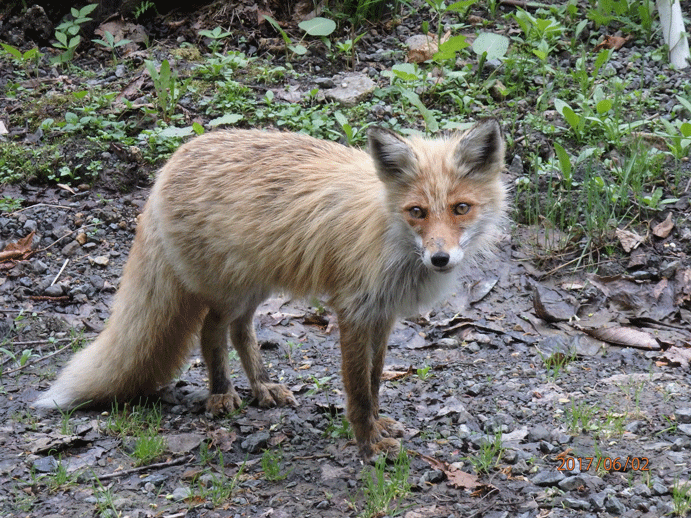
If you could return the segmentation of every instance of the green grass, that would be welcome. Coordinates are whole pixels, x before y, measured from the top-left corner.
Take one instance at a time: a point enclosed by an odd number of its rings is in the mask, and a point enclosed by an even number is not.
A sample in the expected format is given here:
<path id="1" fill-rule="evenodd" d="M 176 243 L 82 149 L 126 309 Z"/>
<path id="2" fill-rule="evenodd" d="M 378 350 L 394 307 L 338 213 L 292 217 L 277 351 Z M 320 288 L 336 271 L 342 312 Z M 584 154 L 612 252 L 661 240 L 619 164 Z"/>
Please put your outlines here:
<path id="1" fill-rule="evenodd" d="M 403 499 L 409 494 L 411 486 L 408 480 L 410 471 L 410 460 L 405 449 L 401 451 L 391 466 L 387 465 L 387 459 L 385 455 L 380 455 L 374 466 L 364 467 L 362 474 L 363 494 L 364 500 L 363 509 L 358 515 L 362 518 L 370 518 L 387 515 L 394 516 L 400 512 L 396 505 L 399 500 Z"/>

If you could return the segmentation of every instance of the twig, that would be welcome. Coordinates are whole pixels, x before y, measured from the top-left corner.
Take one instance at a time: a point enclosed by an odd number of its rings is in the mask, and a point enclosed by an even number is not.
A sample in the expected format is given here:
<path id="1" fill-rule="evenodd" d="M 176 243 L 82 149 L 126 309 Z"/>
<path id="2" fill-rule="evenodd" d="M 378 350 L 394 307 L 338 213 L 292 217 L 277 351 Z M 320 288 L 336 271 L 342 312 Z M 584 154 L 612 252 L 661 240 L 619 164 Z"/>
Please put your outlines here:
<path id="1" fill-rule="evenodd" d="M 50 207 L 57 208 L 74 210 L 74 207 L 58 205 L 54 204 L 38 203 L 12 212 L 8 215 L 12 215 L 35 208 L 40 207 Z"/>
<path id="2" fill-rule="evenodd" d="M 69 261 L 69 258 L 66 258 L 61 268 L 58 273 L 53 280 L 50 285 L 51 286 L 55 284 L 55 283 L 62 273 L 67 265 Z"/>
<path id="3" fill-rule="evenodd" d="M 194 456 L 188 456 L 186 457 L 182 457 L 164 462 L 151 464 L 126 470 L 118 471 L 103 475 L 100 476 L 94 475 L 93 480 L 106 480 L 123 476 L 127 476 L 133 474 L 148 470 L 161 469 L 186 463 L 194 460 Z"/>

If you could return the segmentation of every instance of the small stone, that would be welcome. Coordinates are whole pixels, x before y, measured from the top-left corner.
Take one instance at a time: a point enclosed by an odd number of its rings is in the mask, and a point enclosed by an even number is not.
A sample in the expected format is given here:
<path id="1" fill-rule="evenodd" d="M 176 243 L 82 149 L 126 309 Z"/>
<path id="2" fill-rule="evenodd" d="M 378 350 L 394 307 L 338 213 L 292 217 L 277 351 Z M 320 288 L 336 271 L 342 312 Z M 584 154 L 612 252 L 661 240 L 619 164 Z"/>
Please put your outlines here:
<path id="1" fill-rule="evenodd" d="M 107 266 L 109 263 L 109 258 L 105 256 L 95 256 L 97 257 L 93 258 L 93 263 L 99 266 Z"/>
<path id="2" fill-rule="evenodd" d="M 191 496 L 192 493 L 190 489 L 185 487 L 177 487 L 173 492 L 171 496 L 172 500 L 177 501 L 181 501 Z"/>
<path id="3" fill-rule="evenodd" d="M 341 78 L 341 86 L 323 91 L 326 98 L 347 107 L 354 106 L 363 101 L 374 91 L 376 84 L 366 74 L 352 73 Z"/>
<path id="4" fill-rule="evenodd" d="M 691 424 L 682 424 L 678 425 L 677 430 L 687 435 L 691 436 Z"/>
<path id="5" fill-rule="evenodd" d="M 38 226 L 36 221 L 31 219 L 27 219 L 25 223 L 23 229 L 29 232 L 32 232 L 37 230 Z"/>
<path id="6" fill-rule="evenodd" d="M 681 409 L 677 409 L 674 413 L 677 423 L 682 424 L 691 424 L 691 408 L 683 408 Z"/>
<path id="7" fill-rule="evenodd" d="M 567 477 L 562 480 L 558 483 L 559 488 L 565 491 L 572 491 L 577 489 L 585 485 L 584 479 L 580 475 L 573 476 Z"/>
<path id="8" fill-rule="evenodd" d="M 86 233 L 82 232 L 81 232 L 79 233 L 78 233 L 75 239 L 80 245 L 84 245 L 87 241 L 87 237 Z"/>
<path id="9" fill-rule="evenodd" d="M 41 473 L 51 473 L 55 472 L 58 468 L 58 463 L 56 459 L 52 456 L 49 456 L 37 459 L 33 464 L 33 468 L 37 471 Z"/>
<path id="10" fill-rule="evenodd" d="M 250 453 L 256 453 L 260 452 L 267 447 L 268 442 L 270 438 L 270 433 L 261 431 L 250 435 L 241 443 L 241 447 L 246 451 Z"/>
<path id="11" fill-rule="evenodd" d="M 64 256 L 69 257 L 75 254 L 78 249 L 80 248 L 80 244 L 77 241 L 73 240 L 66 244 L 62 249 L 62 253 Z"/>
<path id="12" fill-rule="evenodd" d="M 64 294 L 64 290 L 62 285 L 56 284 L 54 284 L 49 286 L 44 290 L 44 294 L 47 296 L 56 297 L 62 296 Z"/>
<path id="13" fill-rule="evenodd" d="M 587 510 L 591 508 L 590 504 L 586 501 L 574 498 L 568 497 L 562 498 L 562 505 L 567 508 L 579 510 Z"/>
<path id="14" fill-rule="evenodd" d="M 541 425 L 537 425 L 529 430 L 527 438 L 528 442 L 538 442 L 547 440 L 549 437 L 549 432 L 546 427 Z"/>
<path id="15" fill-rule="evenodd" d="M 40 260 L 36 260 L 32 265 L 32 267 L 35 273 L 39 274 L 43 274 L 44 273 L 48 270 L 48 266 L 43 262 Z"/>
<path id="16" fill-rule="evenodd" d="M 610 513 L 616 515 L 621 515 L 626 512 L 626 508 L 619 500 L 616 496 L 610 495 L 605 502 L 605 510 Z"/>
<path id="17" fill-rule="evenodd" d="M 564 474 L 558 471 L 541 471 L 535 475 L 531 481 L 535 485 L 543 487 L 548 486 L 553 486 L 557 485 L 565 478 Z"/>

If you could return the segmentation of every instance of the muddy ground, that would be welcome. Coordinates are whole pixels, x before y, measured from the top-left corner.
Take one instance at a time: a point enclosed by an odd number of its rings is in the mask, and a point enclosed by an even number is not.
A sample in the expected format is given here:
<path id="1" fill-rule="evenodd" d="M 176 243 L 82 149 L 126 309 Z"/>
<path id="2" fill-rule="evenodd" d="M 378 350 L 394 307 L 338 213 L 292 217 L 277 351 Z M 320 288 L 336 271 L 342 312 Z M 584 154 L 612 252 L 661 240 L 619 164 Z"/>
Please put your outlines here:
<path id="1" fill-rule="evenodd" d="M 548 260 L 553 232 L 511 223 L 494 258 L 463 270 L 454 295 L 427 313 L 399 321 L 391 337 L 381 393 L 382 411 L 405 425 L 409 491 L 398 478 L 398 494 L 387 506 L 372 507 L 376 493 L 367 482 L 374 467 L 363 466 L 343 424 L 343 390 L 339 374 L 338 327 L 334 315 L 317 300 L 300 301 L 277 295 L 258 309 L 255 321 L 264 357 L 273 378 L 289 385 L 299 402 L 298 408 L 259 409 L 251 402 L 247 382 L 236 359 L 232 363 L 235 384 L 248 406 L 235 415 L 219 419 L 205 414 L 206 370 L 196 352 L 178 378 L 139 407 L 132 404 L 115 409 L 81 409 L 71 414 L 37 414 L 30 405 L 71 355 L 74 342 L 87 343 L 103 328 L 150 184 L 154 166 L 143 166 L 124 194 L 102 177 L 93 187 L 67 188 L 45 183 L 3 186 L 3 195 L 24 199 L 20 206 L 0 214 L 0 248 L 34 234 L 22 257 L 4 262 L 0 271 L 0 334 L 3 357 L 0 399 L 0 516 L 322 517 L 353 516 L 458 517 L 661 516 L 684 510 L 677 502 L 691 476 L 691 399 L 689 366 L 691 337 L 691 237 L 688 198 L 650 217 L 648 237 L 632 254 L 621 254 L 589 269 L 563 267 Z M 142 462 L 135 449 L 146 428 L 134 426 L 160 410 L 153 435 L 166 439 L 163 452 Z M 113 425 L 117 415 L 134 427 Z M 384 480 L 397 480 L 390 465 Z"/>

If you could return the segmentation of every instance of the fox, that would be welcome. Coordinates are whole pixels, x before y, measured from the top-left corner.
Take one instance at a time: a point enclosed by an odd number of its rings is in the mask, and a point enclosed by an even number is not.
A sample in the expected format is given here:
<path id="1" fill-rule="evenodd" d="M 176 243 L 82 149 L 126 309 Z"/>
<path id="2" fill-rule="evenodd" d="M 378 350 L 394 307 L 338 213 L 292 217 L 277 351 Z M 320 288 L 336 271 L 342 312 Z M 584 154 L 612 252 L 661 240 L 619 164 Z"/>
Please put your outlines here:
<path id="1" fill-rule="evenodd" d="M 505 140 L 498 121 L 490 119 L 475 123 L 469 130 L 435 138 L 404 136 L 379 126 L 368 129 L 366 150 L 297 133 L 252 129 L 218 130 L 198 136 L 181 146 L 160 170 L 137 225 L 135 237 L 106 326 L 91 344 L 75 354 L 62 370 L 54 384 L 34 402 L 34 408 L 66 409 L 126 400 L 157 391 L 180 371 L 197 340 L 208 372 L 209 392 L 205 407 L 213 416 L 234 411 L 243 404 L 230 379 L 228 341 L 236 350 L 251 389 L 253 401 L 261 407 L 298 405 L 288 386 L 273 382 L 262 360 L 253 324 L 255 309 L 273 293 L 286 293 L 296 297 L 322 296 L 337 315 L 347 416 L 363 461 L 398 452 L 405 427 L 390 417 L 380 415 L 379 390 L 389 335 L 397 318 L 415 314 L 452 291 L 459 266 L 490 251 L 499 239 L 506 211 L 506 188 L 503 182 Z"/>

